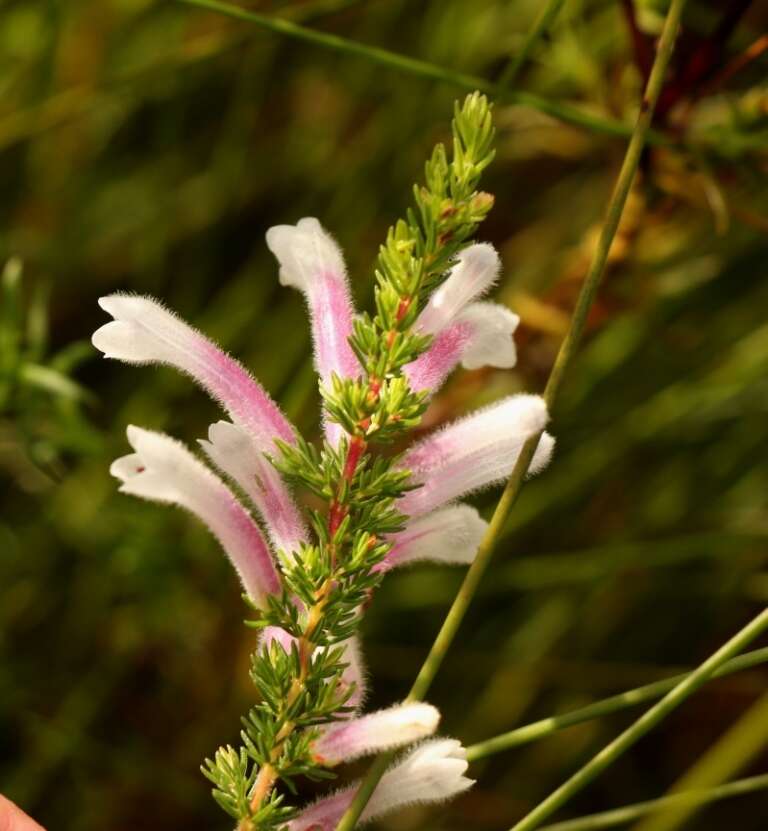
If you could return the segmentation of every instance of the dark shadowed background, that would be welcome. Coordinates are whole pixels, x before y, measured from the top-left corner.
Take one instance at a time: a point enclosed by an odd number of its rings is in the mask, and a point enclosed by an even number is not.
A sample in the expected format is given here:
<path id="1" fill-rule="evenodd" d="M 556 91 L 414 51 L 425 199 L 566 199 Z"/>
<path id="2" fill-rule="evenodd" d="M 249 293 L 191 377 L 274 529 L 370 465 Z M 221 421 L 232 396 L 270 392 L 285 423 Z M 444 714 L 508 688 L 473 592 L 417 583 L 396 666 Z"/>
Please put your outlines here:
<path id="1" fill-rule="evenodd" d="M 0 256 L 19 257 L 5 271 L 0 337 L 0 788 L 53 831 L 227 828 L 198 769 L 203 757 L 237 738 L 240 716 L 254 700 L 246 663 L 253 641 L 235 578 L 213 540 L 185 514 L 118 495 L 108 462 L 125 452 L 127 422 L 162 429 L 193 443 L 219 412 L 192 384 L 169 370 L 127 367 L 101 360 L 87 341 L 107 318 L 96 305 L 99 295 L 123 289 L 158 296 L 246 363 L 308 436 L 318 435 L 318 401 L 302 298 L 281 286 L 263 237 L 268 226 L 316 215 L 342 244 L 358 304 L 370 305 L 373 259 L 389 224 L 404 212 L 434 141 L 448 138 L 453 101 L 466 91 L 305 43 L 169 0 L 6 0 L 0 14 Z M 552 423 L 559 447 L 550 470 L 526 486 L 482 588 L 429 698 L 444 711 L 442 730 L 469 743 L 682 670 L 704 659 L 768 600 L 768 235 L 768 94 L 764 4 L 690 1 L 657 132 L 671 141 L 647 151 L 591 322 Z M 431 406 L 423 426 L 433 426 L 513 391 L 541 391 L 586 268 L 627 140 L 603 130 L 569 125 L 534 108 L 501 102 L 495 106 L 499 152 L 483 183 L 498 202 L 479 236 L 497 245 L 505 267 L 496 297 L 521 315 L 516 370 L 458 372 Z M 345 0 L 254 2 L 247 7 L 493 80 L 522 45 L 543 4 L 532 0 Z M 659 796 L 708 753 L 723 767 L 719 781 L 766 771 L 768 670 L 755 669 L 712 683 L 569 805 L 563 819 Z M 631 123 L 642 84 L 642 33 L 664 2 L 638 2 L 634 49 L 627 2 L 572 0 L 534 47 L 513 86 L 608 119 Z M 636 716 L 633 711 L 589 723 L 474 764 L 477 787 L 447 808 L 404 812 L 381 823 L 387 829 L 505 830 Z M 388 576 L 363 624 L 375 707 L 404 697 L 462 577 L 457 570 L 421 567 Z M 768 820 L 766 792 L 710 806 L 674 828 L 761 831 Z M 721 741 L 733 725 L 749 717 L 751 743 Z M 497 493 L 476 500 L 487 516 Z M 707 71 L 690 77 L 697 58 Z"/>

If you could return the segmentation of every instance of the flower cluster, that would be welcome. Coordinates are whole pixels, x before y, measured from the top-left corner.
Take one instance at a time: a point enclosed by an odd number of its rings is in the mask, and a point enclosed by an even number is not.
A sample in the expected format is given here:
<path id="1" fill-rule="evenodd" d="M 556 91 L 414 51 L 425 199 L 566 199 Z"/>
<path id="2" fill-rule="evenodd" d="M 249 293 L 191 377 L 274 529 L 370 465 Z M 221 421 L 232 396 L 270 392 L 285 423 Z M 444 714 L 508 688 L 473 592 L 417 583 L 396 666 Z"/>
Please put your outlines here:
<path id="1" fill-rule="evenodd" d="M 113 319 L 94 334 L 93 343 L 105 356 L 136 364 L 165 363 L 189 375 L 222 405 L 230 420 L 214 423 L 200 446 L 210 465 L 169 436 L 131 426 L 127 435 L 134 452 L 115 461 L 111 470 L 125 493 L 186 508 L 204 522 L 217 537 L 240 577 L 261 635 L 250 669 L 260 699 L 243 720 L 242 748 L 222 747 L 203 769 L 215 785 L 214 796 L 242 830 L 287 828 L 293 831 L 333 829 L 352 798 L 354 787 L 340 791 L 299 812 L 287 805 L 278 781 L 292 791 L 296 777 L 328 778 L 336 765 L 384 750 L 420 743 L 384 775 L 362 817 L 369 820 L 408 803 L 444 800 L 470 787 L 462 746 L 454 740 L 428 739 L 437 729 L 440 713 L 429 704 L 410 701 L 364 715 L 365 675 L 356 633 L 363 604 L 388 570 L 420 560 L 466 565 L 472 560 L 487 525 L 475 509 L 456 500 L 508 477 L 527 438 L 542 434 L 530 472 L 541 470 L 551 456 L 553 441 L 543 430 L 548 416 L 542 398 L 526 395 L 512 396 L 437 431 L 399 455 L 383 454 L 377 447 L 402 437 L 418 422 L 431 396 L 456 365 L 513 367 L 516 357 L 512 336 L 519 319 L 504 307 L 480 300 L 495 283 L 501 264 L 491 245 L 467 243 L 492 204 L 492 197 L 475 189 L 481 172 L 491 159 L 493 131 L 487 101 L 475 93 L 456 111 L 452 160 L 439 145 L 426 167 L 426 186 L 415 189 L 416 209 L 391 230 L 378 258 L 375 316 L 354 312 L 343 257 L 337 245 L 314 217 L 269 229 L 266 243 L 279 262 L 279 280 L 305 294 L 311 320 L 315 362 L 324 401 L 324 440 L 319 448 L 301 438 L 258 382 L 242 366 L 152 298 L 115 294 L 99 301 Z M 312 493 L 325 508 L 301 509 L 294 493 Z"/>

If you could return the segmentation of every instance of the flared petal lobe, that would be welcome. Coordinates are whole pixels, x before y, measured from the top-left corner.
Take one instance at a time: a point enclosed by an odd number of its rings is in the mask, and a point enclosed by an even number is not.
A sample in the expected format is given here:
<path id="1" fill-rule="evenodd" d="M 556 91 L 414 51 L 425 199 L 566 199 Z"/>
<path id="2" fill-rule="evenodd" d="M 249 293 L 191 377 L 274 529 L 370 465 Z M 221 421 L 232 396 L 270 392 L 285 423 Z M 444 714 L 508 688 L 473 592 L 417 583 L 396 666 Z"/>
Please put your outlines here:
<path id="1" fill-rule="evenodd" d="M 360 818 L 360 822 L 364 824 L 408 805 L 442 802 L 457 796 L 472 786 L 473 781 L 464 775 L 467 769 L 466 752 L 458 741 L 450 739 L 435 739 L 422 744 L 388 770 L 381 779 Z M 355 784 L 313 804 L 288 824 L 290 831 L 333 831 L 352 801 L 359 785 Z"/>
<path id="2" fill-rule="evenodd" d="M 513 335 L 519 323 L 519 317 L 499 304 L 483 302 L 469 304 L 444 330 L 436 335 L 429 348 L 414 361 L 406 365 L 403 371 L 412 389 L 436 391 L 459 363 L 466 369 L 477 369 L 484 366 L 500 368 L 512 368 L 516 362 L 516 352 Z"/>
<path id="3" fill-rule="evenodd" d="M 399 465 L 411 471 L 414 482 L 421 485 L 397 501 L 398 510 L 411 517 L 421 516 L 466 494 L 505 480 L 511 472 L 526 440 L 542 431 L 548 420 L 546 405 L 540 396 L 516 395 L 470 415 L 430 435 L 407 452 Z M 543 434 L 528 473 L 536 473 L 545 467 L 551 456 L 555 440 L 547 434 Z"/>
<path id="4" fill-rule="evenodd" d="M 298 509 L 276 469 L 242 429 L 228 422 L 220 421 L 210 426 L 207 440 L 199 442 L 208 456 L 220 470 L 236 482 L 253 502 L 261 517 L 276 550 L 289 554 L 300 550 L 301 543 L 307 541 L 307 532 Z"/>
<path id="5" fill-rule="evenodd" d="M 267 595 L 280 592 L 280 580 L 261 531 L 225 484 L 187 450 L 182 444 L 163 434 L 128 426 L 128 440 L 136 453 L 116 459 L 109 471 L 123 483 L 119 491 L 149 500 L 183 507 L 203 521 L 220 542 L 235 568 L 249 597 L 258 605 L 263 606 Z"/>
<path id="6" fill-rule="evenodd" d="M 416 330 L 424 334 L 435 334 L 441 331 L 472 301 L 484 295 L 497 280 L 500 269 L 500 261 L 497 253 L 491 245 L 486 243 L 478 243 L 465 248 L 459 255 L 447 278 L 435 291 L 420 314 L 415 325 Z"/>
<path id="7" fill-rule="evenodd" d="M 325 729 L 321 735 L 312 745 L 312 753 L 321 765 L 331 766 L 416 742 L 433 734 L 441 718 L 437 708 L 425 703 L 415 702 L 397 705 L 347 721 L 338 722 Z"/>
<path id="8" fill-rule="evenodd" d="M 405 529 L 392 537 L 393 547 L 375 570 L 384 571 L 414 562 L 425 561 L 459 565 L 471 563 L 474 558 L 481 540 L 488 525 L 470 505 L 457 505 L 441 509 L 408 523 Z"/>
<path id="9" fill-rule="evenodd" d="M 336 243 L 315 218 L 303 218 L 295 226 L 283 225 L 271 227 L 266 234 L 267 245 L 280 263 L 279 279 L 282 285 L 292 286 L 304 294 L 309 308 L 315 351 L 315 364 L 322 383 L 329 384 L 333 372 L 342 377 L 354 377 L 360 374 L 361 367 L 349 344 L 354 313 L 343 257 Z"/>
<path id="10" fill-rule="evenodd" d="M 108 357 L 134 364 L 158 363 L 170 365 L 190 376 L 221 404 L 235 422 L 243 426 L 262 451 L 273 452 L 275 437 L 293 445 L 296 440 L 293 428 L 260 384 L 237 362 L 200 333 L 152 298 L 119 294 L 100 298 L 99 305 L 115 319 L 97 330 L 92 337 L 93 345 Z"/>

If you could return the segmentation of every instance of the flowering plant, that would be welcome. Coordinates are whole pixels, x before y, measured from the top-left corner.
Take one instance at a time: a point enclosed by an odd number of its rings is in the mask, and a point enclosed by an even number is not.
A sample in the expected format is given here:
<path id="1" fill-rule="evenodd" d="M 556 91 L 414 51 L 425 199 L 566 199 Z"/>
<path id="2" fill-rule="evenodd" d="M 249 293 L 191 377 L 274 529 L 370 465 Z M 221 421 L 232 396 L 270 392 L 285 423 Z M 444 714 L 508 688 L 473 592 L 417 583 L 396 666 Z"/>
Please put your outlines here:
<path id="1" fill-rule="evenodd" d="M 493 158 L 491 108 L 484 97 L 474 93 L 454 112 L 452 157 L 438 144 L 426 166 L 425 185 L 414 189 L 415 207 L 390 230 L 378 256 L 374 315 L 354 313 L 341 251 L 314 217 L 268 229 L 266 242 L 280 264 L 279 280 L 305 294 L 311 320 L 315 360 L 324 407 L 324 440 L 319 448 L 300 437 L 262 387 L 242 366 L 152 298 L 116 294 L 99 301 L 114 319 L 94 333 L 93 344 L 107 356 L 131 363 L 166 363 L 188 374 L 220 403 L 231 419 L 213 424 L 201 448 L 221 477 L 177 441 L 162 434 L 131 426 L 127 435 L 134 452 L 115 461 L 111 469 L 125 493 L 186 508 L 209 526 L 237 570 L 261 636 L 249 670 L 259 698 L 243 721 L 241 748 L 223 747 L 203 767 L 221 807 L 237 820 L 240 831 L 284 828 L 299 831 L 334 828 L 353 798 L 354 785 L 297 812 L 276 784 L 295 792 L 295 778 L 328 779 L 340 763 L 428 739 L 438 727 L 439 713 L 429 704 L 410 701 L 362 716 L 365 678 L 357 635 L 362 607 L 388 570 L 420 559 L 459 564 L 471 562 L 487 525 L 474 509 L 455 500 L 509 476 L 527 439 L 542 434 L 548 412 L 542 397 L 515 395 L 441 429 L 401 453 L 382 452 L 417 426 L 432 394 L 457 365 L 512 367 L 516 358 L 512 336 L 519 319 L 501 305 L 478 301 L 493 285 L 501 264 L 491 245 L 469 243 L 494 200 L 476 189 L 481 173 Z M 368 820 L 407 803 L 444 800 L 470 787 L 463 748 L 456 740 L 434 739 L 418 745 L 383 775 L 362 817 Z M 553 439 L 543 434 L 528 472 L 540 471 L 552 453 Z M 299 509 L 291 488 L 313 495 L 313 508 Z"/>

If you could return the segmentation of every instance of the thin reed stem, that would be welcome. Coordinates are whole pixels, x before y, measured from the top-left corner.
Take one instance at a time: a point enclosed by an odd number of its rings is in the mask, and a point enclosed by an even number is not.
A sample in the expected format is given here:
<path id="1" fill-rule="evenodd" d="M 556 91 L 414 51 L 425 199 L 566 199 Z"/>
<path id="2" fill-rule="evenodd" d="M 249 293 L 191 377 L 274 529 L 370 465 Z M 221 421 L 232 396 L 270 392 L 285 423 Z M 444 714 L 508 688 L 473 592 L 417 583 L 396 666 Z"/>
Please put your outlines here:
<path id="1" fill-rule="evenodd" d="M 574 355 L 585 329 L 587 316 L 601 281 L 610 251 L 640 159 L 674 45 L 685 0 L 672 0 L 659 44 L 657 53 L 639 113 L 609 205 L 593 259 L 581 289 L 566 337 L 561 345 L 546 386 L 544 396 L 550 411 L 562 386 L 566 370 Z M 525 443 L 493 515 L 484 538 L 425 661 L 407 697 L 408 701 L 423 699 L 453 641 L 490 560 L 492 553 L 510 512 L 518 497 L 540 438 L 538 434 Z M 337 826 L 337 831 L 353 831 L 356 823 L 393 756 L 390 752 L 382 755 L 375 760 L 357 792 L 353 801 Z"/>
<path id="2" fill-rule="evenodd" d="M 704 792 L 720 786 L 736 777 L 762 754 L 768 744 L 768 693 L 764 693 L 714 744 L 696 758 L 694 763 L 669 789 L 667 795 L 672 796 L 693 791 Z M 650 816 L 632 831 L 675 831 L 689 824 L 697 810 L 697 804 L 686 804 Z"/>
<path id="3" fill-rule="evenodd" d="M 532 51 L 541 38 L 548 32 L 566 0 L 548 0 L 548 1 L 526 36 L 521 47 L 513 56 L 507 67 L 498 80 L 499 86 L 506 89 L 512 86 L 520 71 L 527 61 Z"/>
<path id="4" fill-rule="evenodd" d="M 542 827 L 540 831 L 596 831 L 626 824 L 644 816 L 656 814 L 670 809 L 691 808 L 708 804 L 725 799 L 757 792 L 768 788 L 768 774 L 739 780 L 707 790 L 692 790 L 630 805 L 617 809 L 585 816 L 571 820 Z"/>
<path id="5" fill-rule="evenodd" d="M 571 712 L 539 720 L 467 747 L 467 759 L 473 761 L 544 738 L 563 729 L 619 712 L 660 697 L 688 678 L 691 673 L 684 673 L 612 696 Z M 768 648 L 762 648 L 737 657 L 723 665 L 713 676 L 711 680 L 729 675 L 768 662 Z"/>
<path id="6" fill-rule="evenodd" d="M 768 628 L 768 608 L 764 610 L 684 680 L 677 685 L 662 699 L 595 756 L 511 829 L 511 831 L 532 831 L 591 782 L 696 691 L 725 663 L 740 652 Z"/>

